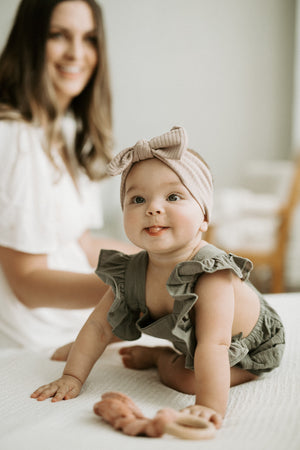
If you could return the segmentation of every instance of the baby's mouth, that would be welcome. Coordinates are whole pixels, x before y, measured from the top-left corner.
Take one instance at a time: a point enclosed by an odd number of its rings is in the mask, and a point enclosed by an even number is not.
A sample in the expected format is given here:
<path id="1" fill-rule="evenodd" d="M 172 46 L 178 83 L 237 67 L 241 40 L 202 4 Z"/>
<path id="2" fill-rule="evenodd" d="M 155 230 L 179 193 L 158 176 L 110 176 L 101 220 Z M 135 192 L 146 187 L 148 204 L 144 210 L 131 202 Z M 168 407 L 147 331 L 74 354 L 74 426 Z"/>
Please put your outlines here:
<path id="1" fill-rule="evenodd" d="M 150 235 L 158 235 L 162 233 L 162 232 L 168 228 L 169 227 L 157 226 L 153 226 L 145 228 L 145 231 Z"/>

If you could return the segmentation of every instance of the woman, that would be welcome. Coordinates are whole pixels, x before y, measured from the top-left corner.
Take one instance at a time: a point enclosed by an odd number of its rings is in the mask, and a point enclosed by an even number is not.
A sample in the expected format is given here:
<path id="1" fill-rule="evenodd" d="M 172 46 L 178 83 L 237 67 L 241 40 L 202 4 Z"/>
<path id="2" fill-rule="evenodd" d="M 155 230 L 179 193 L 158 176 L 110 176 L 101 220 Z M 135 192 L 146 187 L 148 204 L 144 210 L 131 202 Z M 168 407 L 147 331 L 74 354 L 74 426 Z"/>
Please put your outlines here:
<path id="1" fill-rule="evenodd" d="M 98 302 L 107 288 L 93 272 L 101 248 L 129 249 L 127 244 L 108 239 L 95 239 L 88 230 L 101 225 L 101 219 L 97 181 L 105 176 L 104 167 L 111 158 L 112 139 L 111 100 L 104 31 L 100 7 L 95 0 L 21 0 L 9 37 L 0 58 L 0 292 L 0 338 L 33 349 L 47 349 L 59 346 L 74 339 L 80 327 L 85 321 L 90 308 Z"/>

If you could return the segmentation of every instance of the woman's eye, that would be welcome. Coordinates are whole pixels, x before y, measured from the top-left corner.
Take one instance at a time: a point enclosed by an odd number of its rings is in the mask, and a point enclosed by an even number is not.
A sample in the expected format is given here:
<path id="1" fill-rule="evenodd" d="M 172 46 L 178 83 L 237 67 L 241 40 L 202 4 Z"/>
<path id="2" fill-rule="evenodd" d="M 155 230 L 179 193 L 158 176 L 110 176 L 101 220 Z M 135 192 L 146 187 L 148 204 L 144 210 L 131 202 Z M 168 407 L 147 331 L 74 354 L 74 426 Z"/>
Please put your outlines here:
<path id="1" fill-rule="evenodd" d="M 64 37 L 64 34 L 62 32 L 58 31 L 52 31 L 54 32 L 50 32 L 48 38 L 51 39 L 59 39 Z"/>
<path id="2" fill-rule="evenodd" d="M 139 196 L 137 196 L 133 198 L 133 203 L 137 204 L 141 204 L 145 202 L 143 201 L 145 201 L 143 197 Z"/>
<path id="3" fill-rule="evenodd" d="M 92 45 L 96 47 L 97 45 L 97 37 L 93 35 L 88 36 L 86 38 L 86 42 L 87 42 Z"/>
<path id="4" fill-rule="evenodd" d="M 172 202 L 180 200 L 180 196 L 177 194 L 170 194 L 168 197 L 168 201 L 172 201 Z"/>

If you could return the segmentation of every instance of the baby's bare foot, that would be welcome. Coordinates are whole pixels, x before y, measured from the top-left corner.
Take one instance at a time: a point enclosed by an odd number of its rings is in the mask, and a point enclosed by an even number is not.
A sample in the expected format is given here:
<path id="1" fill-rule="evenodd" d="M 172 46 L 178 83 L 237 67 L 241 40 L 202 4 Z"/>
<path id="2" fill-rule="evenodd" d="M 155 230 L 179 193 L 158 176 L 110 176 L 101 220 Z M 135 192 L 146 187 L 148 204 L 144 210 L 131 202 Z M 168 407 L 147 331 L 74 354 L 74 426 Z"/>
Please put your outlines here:
<path id="1" fill-rule="evenodd" d="M 141 370 L 150 368 L 156 366 L 157 354 L 157 347 L 135 346 L 128 347 L 122 347 L 119 351 L 122 357 L 123 364 L 128 368 Z"/>
<path id="2" fill-rule="evenodd" d="M 153 367 L 157 367 L 158 359 L 162 352 L 168 351 L 168 352 L 173 350 L 168 347 L 161 347 L 133 346 L 128 347 L 124 347 L 119 350 L 119 352 L 122 356 L 122 360 L 124 365 L 128 368 L 141 370 L 146 369 Z"/>

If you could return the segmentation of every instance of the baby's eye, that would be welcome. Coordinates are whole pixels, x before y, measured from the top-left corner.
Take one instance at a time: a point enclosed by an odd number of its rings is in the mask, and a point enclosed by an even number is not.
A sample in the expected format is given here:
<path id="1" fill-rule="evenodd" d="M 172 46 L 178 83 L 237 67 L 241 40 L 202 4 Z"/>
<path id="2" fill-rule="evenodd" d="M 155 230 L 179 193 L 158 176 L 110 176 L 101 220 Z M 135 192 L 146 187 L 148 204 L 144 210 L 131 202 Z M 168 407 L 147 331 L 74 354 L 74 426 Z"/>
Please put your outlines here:
<path id="1" fill-rule="evenodd" d="M 143 204 L 145 200 L 143 197 L 139 196 L 135 196 L 132 200 L 133 203 L 136 204 Z"/>
<path id="2" fill-rule="evenodd" d="M 168 201 L 175 202 L 181 199 L 181 197 L 177 194 L 172 193 L 174 194 L 170 194 L 167 199 Z"/>

